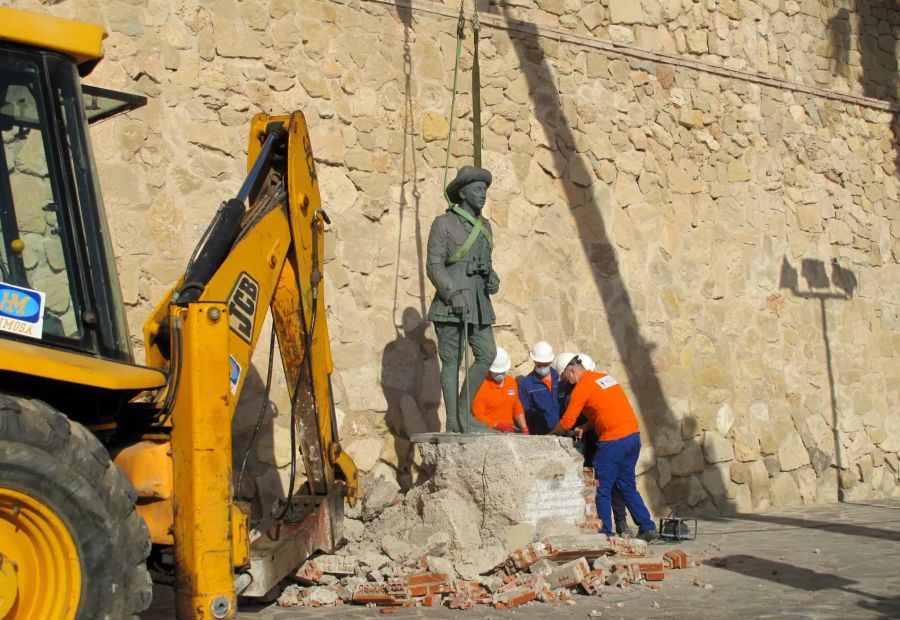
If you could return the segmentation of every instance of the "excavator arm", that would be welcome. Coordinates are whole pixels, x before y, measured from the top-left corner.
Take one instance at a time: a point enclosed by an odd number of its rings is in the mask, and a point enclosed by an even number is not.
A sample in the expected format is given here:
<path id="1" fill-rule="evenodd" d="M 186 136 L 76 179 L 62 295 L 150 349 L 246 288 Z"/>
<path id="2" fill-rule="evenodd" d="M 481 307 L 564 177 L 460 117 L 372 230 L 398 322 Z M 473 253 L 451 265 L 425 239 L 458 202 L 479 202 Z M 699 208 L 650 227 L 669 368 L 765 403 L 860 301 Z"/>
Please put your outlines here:
<path id="1" fill-rule="evenodd" d="M 168 497 L 157 488 L 155 500 L 142 504 L 153 542 L 175 544 L 177 614 L 179 618 L 225 618 L 233 616 L 237 593 L 260 597 L 316 550 L 332 551 L 340 539 L 344 499 L 355 504 L 358 485 L 356 466 L 339 445 L 330 378 L 332 362 L 322 285 L 323 232 L 328 218 L 321 205 L 312 149 L 303 113 L 295 112 L 289 116 L 257 116 L 251 121 L 248 177 L 236 198 L 223 203 L 191 260 L 185 274 L 158 305 L 144 326 L 148 365 L 168 369 L 169 382 L 158 399 L 159 423 L 170 430 L 172 479 Z M 250 528 L 247 507 L 233 502 L 231 422 L 266 315 L 270 308 L 291 403 L 292 458 L 290 487 L 283 505 Z M 144 449 L 160 454 L 160 446 L 141 443 L 125 450 L 116 460 L 131 476 L 141 494 L 141 471 L 147 471 Z M 304 482 L 299 485 L 301 464 Z"/>

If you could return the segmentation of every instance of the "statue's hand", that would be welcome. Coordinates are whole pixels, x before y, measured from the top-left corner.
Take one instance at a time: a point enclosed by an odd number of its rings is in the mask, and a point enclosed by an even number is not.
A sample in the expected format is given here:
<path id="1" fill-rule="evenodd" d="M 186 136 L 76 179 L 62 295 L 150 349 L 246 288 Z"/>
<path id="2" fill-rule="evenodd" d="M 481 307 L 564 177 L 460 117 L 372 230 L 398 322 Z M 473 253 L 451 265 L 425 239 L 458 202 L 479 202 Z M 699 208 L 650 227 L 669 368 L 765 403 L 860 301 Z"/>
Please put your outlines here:
<path id="1" fill-rule="evenodd" d="M 499 291 L 500 281 L 499 277 L 495 271 L 491 270 L 485 286 L 485 291 L 490 295 L 494 295 Z"/>
<path id="2" fill-rule="evenodd" d="M 451 308 L 453 313 L 459 316 L 464 316 L 466 312 L 466 302 L 465 297 L 462 293 L 462 291 L 457 291 L 451 298 Z"/>

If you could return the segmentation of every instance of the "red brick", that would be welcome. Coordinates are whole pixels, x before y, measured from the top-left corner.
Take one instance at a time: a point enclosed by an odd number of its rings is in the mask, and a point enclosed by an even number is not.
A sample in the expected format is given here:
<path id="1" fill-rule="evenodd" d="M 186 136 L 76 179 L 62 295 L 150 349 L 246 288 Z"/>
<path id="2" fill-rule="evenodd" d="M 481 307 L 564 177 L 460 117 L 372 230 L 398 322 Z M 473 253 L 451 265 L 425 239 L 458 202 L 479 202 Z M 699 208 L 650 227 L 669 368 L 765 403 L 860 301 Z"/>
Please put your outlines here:
<path id="1" fill-rule="evenodd" d="M 659 562 L 653 561 L 655 562 L 638 562 L 637 564 L 638 568 L 641 573 L 648 572 L 664 571 L 663 563 L 660 560 Z"/>
<path id="2" fill-rule="evenodd" d="M 680 569 L 687 568 L 689 565 L 686 554 L 681 549 L 675 549 L 665 552 L 663 560 L 667 567 L 675 569 Z"/>
<path id="3" fill-rule="evenodd" d="M 408 585 L 411 586 L 430 585 L 447 583 L 450 581 L 450 577 L 445 573 L 440 573 L 424 572 L 418 574 L 410 575 L 405 578 Z"/>
<path id="4" fill-rule="evenodd" d="M 295 572 L 294 576 L 297 580 L 306 585 L 313 585 L 318 583 L 324 573 L 322 569 L 316 564 L 315 560 L 308 560 Z"/>
<path id="5" fill-rule="evenodd" d="M 528 602 L 533 601 L 539 593 L 529 587 L 521 586 L 513 590 L 499 594 L 494 597 L 494 607 L 498 609 L 506 609 L 516 607 Z"/>
<path id="6" fill-rule="evenodd" d="M 580 585 L 588 595 L 600 595 L 604 582 L 603 576 L 597 575 L 592 572 L 582 580 Z"/>
<path id="7" fill-rule="evenodd" d="M 662 571 L 649 571 L 642 574 L 643 578 L 648 581 L 662 581 L 665 577 L 665 573 Z"/>
<path id="8" fill-rule="evenodd" d="M 557 603 L 557 598 L 552 589 L 549 585 L 545 583 L 543 589 L 538 595 L 540 600 L 547 603 Z"/>
<path id="9" fill-rule="evenodd" d="M 385 593 L 371 592 L 355 592 L 353 598 L 353 602 L 364 604 L 387 605 L 391 605 L 396 602 L 393 597 Z"/>

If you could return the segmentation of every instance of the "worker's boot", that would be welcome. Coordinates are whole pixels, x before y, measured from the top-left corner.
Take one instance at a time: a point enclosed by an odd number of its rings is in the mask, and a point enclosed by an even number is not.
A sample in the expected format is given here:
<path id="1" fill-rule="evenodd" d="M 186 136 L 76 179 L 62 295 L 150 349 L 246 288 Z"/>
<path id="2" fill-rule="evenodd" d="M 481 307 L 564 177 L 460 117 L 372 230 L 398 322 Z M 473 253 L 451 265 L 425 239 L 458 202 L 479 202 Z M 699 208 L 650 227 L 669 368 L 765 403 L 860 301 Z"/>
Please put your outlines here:
<path id="1" fill-rule="evenodd" d="M 649 543 L 657 539 L 659 534 L 655 528 L 638 532 L 637 538 Z"/>
<path id="2" fill-rule="evenodd" d="M 635 533 L 634 530 L 627 525 L 627 522 L 616 522 L 615 527 L 616 534 L 621 537 L 634 537 Z"/>

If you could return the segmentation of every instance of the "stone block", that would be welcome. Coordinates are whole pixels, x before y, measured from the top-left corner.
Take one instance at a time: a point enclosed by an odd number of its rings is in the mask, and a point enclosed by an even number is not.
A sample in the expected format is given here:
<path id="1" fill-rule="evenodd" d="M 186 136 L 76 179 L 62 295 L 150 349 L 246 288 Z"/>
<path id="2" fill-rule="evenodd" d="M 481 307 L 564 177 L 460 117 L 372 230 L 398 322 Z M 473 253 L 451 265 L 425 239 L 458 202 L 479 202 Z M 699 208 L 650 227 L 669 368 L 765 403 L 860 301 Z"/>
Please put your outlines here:
<path id="1" fill-rule="evenodd" d="M 759 436 L 755 429 L 749 426 L 739 425 L 734 428 L 733 442 L 735 457 L 738 461 L 748 462 L 758 460 L 760 456 Z"/>
<path id="2" fill-rule="evenodd" d="M 684 444 L 684 450 L 679 454 L 669 459 L 672 476 L 686 476 L 703 471 L 705 464 L 702 449 L 700 443 L 694 441 L 690 441 Z"/>
<path id="3" fill-rule="evenodd" d="M 610 0 L 609 5 L 609 14 L 610 22 L 614 24 L 634 24 L 645 23 L 646 18 L 644 14 L 640 3 L 632 0 Z"/>
<path id="4" fill-rule="evenodd" d="M 770 492 L 771 504 L 774 506 L 793 506 L 800 505 L 802 501 L 800 490 L 793 477 L 788 473 L 784 472 L 776 475 L 772 480 L 770 486 Z"/>
<path id="5" fill-rule="evenodd" d="M 708 431 L 704 434 L 703 445 L 703 451 L 707 463 L 718 463 L 726 461 L 730 461 L 734 459 L 734 450 L 731 442 L 714 431 Z"/>
<path id="6" fill-rule="evenodd" d="M 790 471 L 810 464 L 809 455 L 798 433 L 792 432 L 785 439 L 778 450 L 778 459 L 781 471 Z"/>

